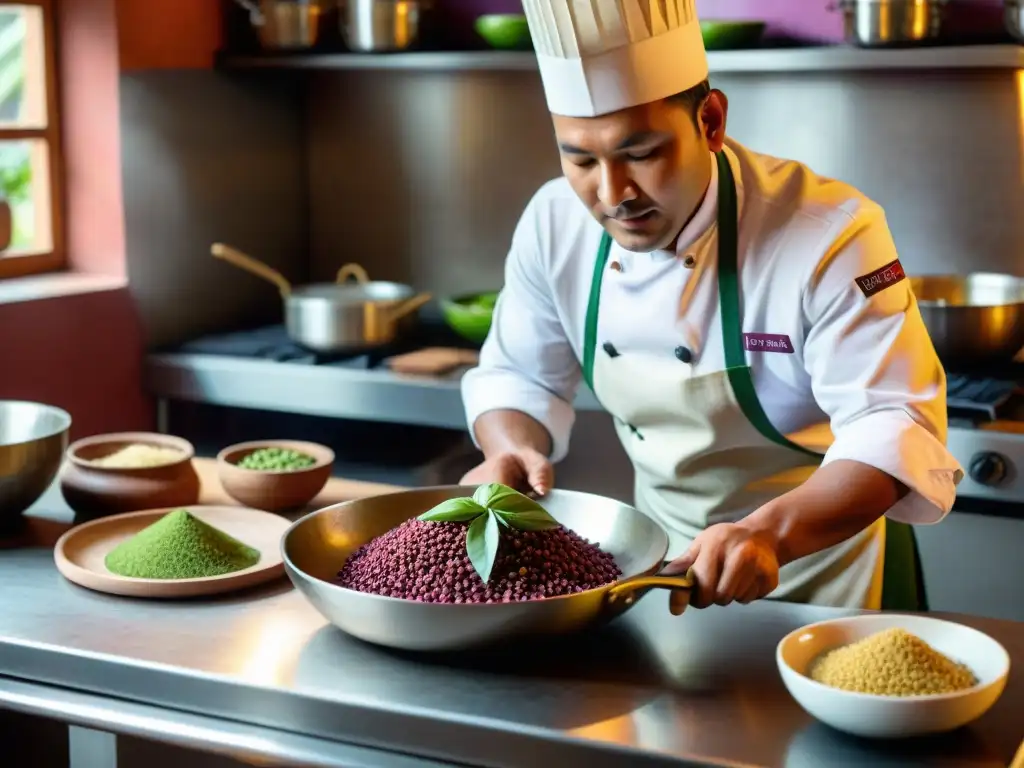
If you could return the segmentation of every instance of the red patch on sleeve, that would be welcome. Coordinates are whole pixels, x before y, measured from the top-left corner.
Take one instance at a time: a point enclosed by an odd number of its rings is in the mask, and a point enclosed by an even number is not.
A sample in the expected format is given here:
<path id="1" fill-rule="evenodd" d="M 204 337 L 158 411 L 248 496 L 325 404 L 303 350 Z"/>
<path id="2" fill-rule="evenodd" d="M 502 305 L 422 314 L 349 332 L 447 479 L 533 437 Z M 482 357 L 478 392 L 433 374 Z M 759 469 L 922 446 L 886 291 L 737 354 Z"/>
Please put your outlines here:
<path id="1" fill-rule="evenodd" d="M 857 285 L 866 297 L 870 297 L 904 280 L 906 275 L 901 264 L 897 259 L 870 273 L 856 278 Z"/>

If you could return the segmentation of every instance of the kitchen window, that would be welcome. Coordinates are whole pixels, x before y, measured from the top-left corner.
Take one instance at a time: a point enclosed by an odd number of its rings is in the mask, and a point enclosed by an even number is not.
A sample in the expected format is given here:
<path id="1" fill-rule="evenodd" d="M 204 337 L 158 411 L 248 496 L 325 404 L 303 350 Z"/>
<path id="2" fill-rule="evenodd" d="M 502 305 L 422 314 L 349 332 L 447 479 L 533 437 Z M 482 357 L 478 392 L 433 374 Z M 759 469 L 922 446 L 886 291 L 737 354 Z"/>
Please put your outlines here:
<path id="1" fill-rule="evenodd" d="M 16 3 L 0 1 L 0 196 L 7 200 L 11 210 L 11 241 L 9 247 L 0 253 L 0 279 L 57 270 L 64 265 L 61 182 L 62 166 L 55 77 L 54 0 L 22 0 Z"/>

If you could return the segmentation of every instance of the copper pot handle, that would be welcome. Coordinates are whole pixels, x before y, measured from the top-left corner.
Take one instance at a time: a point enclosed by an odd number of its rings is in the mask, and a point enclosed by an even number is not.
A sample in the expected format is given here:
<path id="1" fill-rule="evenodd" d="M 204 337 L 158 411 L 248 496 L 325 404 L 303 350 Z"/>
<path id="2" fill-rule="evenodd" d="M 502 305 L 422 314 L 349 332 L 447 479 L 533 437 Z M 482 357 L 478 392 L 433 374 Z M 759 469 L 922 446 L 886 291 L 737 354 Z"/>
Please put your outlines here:
<path id="1" fill-rule="evenodd" d="M 336 277 L 336 283 L 341 284 L 347 281 L 350 277 L 354 277 L 359 284 L 364 284 L 370 281 L 367 271 L 361 265 L 354 263 L 349 263 L 341 267 L 338 271 Z"/>
<path id="2" fill-rule="evenodd" d="M 390 339 L 394 331 L 394 323 L 398 320 L 416 310 L 432 298 L 430 294 L 424 293 L 400 302 L 381 302 L 367 301 L 363 303 L 364 329 L 364 337 L 371 340 Z"/>
<path id="3" fill-rule="evenodd" d="M 431 300 L 432 296 L 428 293 L 421 293 L 403 302 L 386 307 L 380 307 L 378 311 L 385 317 L 387 322 L 393 323 L 418 309 Z"/>
<path id="4" fill-rule="evenodd" d="M 292 287 L 288 280 L 281 274 L 272 268 L 234 248 L 221 243 L 216 243 L 211 246 L 211 252 L 214 257 L 221 259 L 270 282 L 276 285 L 282 297 L 286 299 L 291 295 Z"/>

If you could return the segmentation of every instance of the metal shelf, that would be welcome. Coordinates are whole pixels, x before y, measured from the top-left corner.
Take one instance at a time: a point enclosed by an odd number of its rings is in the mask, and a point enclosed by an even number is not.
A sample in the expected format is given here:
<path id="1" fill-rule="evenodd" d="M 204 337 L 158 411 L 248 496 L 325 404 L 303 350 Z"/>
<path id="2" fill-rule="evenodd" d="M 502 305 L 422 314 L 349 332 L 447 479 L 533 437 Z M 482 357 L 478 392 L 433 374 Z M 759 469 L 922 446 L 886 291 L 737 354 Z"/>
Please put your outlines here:
<path id="1" fill-rule="evenodd" d="M 863 49 L 845 46 L 802 48 L 782 48 L 708 53 L 712 73 L 822 72 L 869 70 L 1002 69 L 1024 69 L 1024 46 L 1007 44 L 893 49 Z M 244 55 L 221 54 L 218 59 L 219 68 L 235 70 L 273 69 L 280 70 L 346 70 L 463 71 L 531 71 L 537 68 L 534 54 L 530 52 L 473 51 L 469 52 L 428 52 L 385 54 L 319 53 L 302 54 Z"/>

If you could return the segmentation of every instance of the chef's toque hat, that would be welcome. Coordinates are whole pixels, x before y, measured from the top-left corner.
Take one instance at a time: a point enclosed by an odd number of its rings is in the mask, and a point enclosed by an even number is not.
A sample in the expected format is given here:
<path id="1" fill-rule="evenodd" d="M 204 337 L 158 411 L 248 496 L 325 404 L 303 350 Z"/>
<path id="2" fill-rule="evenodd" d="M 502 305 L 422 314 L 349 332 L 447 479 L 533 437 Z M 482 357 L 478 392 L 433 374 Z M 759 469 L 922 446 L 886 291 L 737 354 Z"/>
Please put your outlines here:
<path id="1" fill-rule="evenodd" d="M 536 51 L 549 111 L 555 114 L 572 117 L 592 117 L 659 100 L 687 90 L 704 81 L 708 75 L 708 64 L 695 6 L 696 0 L 522 0 Z"/>

